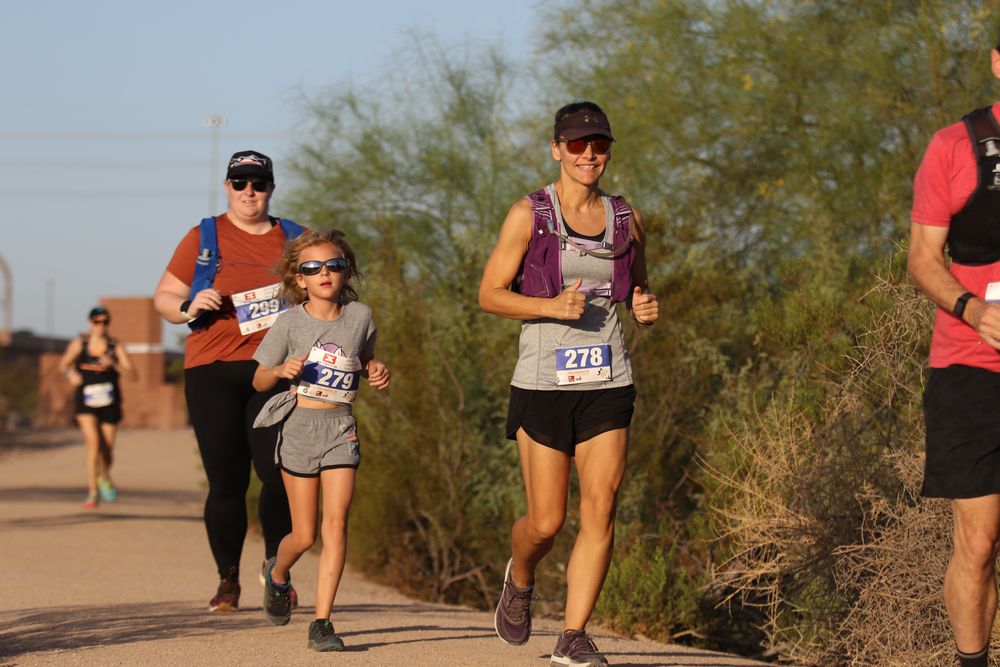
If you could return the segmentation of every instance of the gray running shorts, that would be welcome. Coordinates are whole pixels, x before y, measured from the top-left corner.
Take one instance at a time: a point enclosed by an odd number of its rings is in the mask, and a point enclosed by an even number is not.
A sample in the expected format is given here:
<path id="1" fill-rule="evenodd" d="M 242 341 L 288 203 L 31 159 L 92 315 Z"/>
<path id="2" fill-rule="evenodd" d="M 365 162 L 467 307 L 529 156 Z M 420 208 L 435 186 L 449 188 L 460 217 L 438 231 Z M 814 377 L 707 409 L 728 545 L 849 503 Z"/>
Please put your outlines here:
<path id="1" fill-rule="evenodd" d="M 358 468 L 360 461 L 360 445 L 357 434 L 356 422 L 348 405 L 326 409 L 313 409 L 297 406 L 283 423 L 275 452 L 275 463 L 277 467 L 295 476 L 316 477 L 324 470 L 340 468 Z"/>

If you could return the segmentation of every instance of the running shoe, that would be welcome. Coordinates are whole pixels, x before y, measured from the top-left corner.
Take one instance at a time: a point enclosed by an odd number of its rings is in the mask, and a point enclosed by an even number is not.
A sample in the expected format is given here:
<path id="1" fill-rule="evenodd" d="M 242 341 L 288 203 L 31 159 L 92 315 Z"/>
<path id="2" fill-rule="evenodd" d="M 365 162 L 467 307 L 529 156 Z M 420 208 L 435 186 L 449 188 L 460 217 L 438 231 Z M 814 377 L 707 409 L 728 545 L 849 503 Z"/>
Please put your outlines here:
<path id="1" fill-rule="evenodd" d="M 103 477 L 98 477 L 97 484 L 101 502 L 114 502 L 118 496 L 118 491 L 110 479 Z"/>
<path id="2" fill-rule="evenodd" d="M 331 621 L 317 619 L 310 624 L 308 634 L 308 647 L 320 652 L 337 651 L 344 651 L 344 644 L 340 637 L 335 634 L 335 630 Z"/>
<path id="3" fill-rule="evenodd" d="M 289 596 L 291 603 L 291 609 L 293 610 L 298 607 L 298 599 L 296 589 L 292 585 L 289 592 Z M 265 560 L 262 564 L 259 577 L 261 585 L 266 585 L 266 580 L 265 573 L 269 560 Z"/>
<path id="4" fill-rule="evenodd" d="M 84 509 L 90 510 L 94 510 L 98 508 L 98 494 L 88 494 L 83 503 Z"/>
<path id="5" fill-rule="evenodd" d="M 495 613 L 495 629 L 499 637 L 508 644 L 517 645 L 524 645 L 528 640 L 531 633 L 531 614 L 530 607 L 533 597 L 533 584 L 526 587 L 517 587 L 510 575 L 513 559 L 508 562 L 506 569 L 503 589 Z"/>
<path id="6" fill-rule="evenodd" d="M 209 607 L 209 612 L 230 612 L 238 610 L 241 588 L 238 579 L 238 572 L 232 570 L 229 576 L 221 580 L 215 596 L 210 600 Z"/>
<path id="7" fill-rule="evenodd" d="M 290 580 L 282 585 L 275 583 L 272 578 L 271 574 L 276 564 L 276 558 L 272 557 L 266 561 L 264 574 L 265 578 L 263 606 L 266 617 L 274 625 L 284 625 L 288 623 L 291 617 Z"/>
<path id="8" fill-rule="evenodd" d="M 607 667 L 609 663 L 606 658 L 597 648 L 594 642 L 584 630 L 565 630 L 559 637 L 554 651 L 551 656 L 550 667 Z"/>

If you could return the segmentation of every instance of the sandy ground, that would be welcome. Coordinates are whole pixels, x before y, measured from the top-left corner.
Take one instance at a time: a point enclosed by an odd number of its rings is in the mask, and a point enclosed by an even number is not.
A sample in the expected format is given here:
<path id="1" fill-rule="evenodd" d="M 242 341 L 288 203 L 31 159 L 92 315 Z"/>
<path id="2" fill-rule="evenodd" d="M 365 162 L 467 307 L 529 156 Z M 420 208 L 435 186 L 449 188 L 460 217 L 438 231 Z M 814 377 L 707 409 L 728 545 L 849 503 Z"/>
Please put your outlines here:
<path id="1" fill-rule="evenodd" d="M 546 665 L 560 627 L 556 621 L 536 620 L 532 639 L 522 647 L 507 646 L 494 635 L 492 613 L 413 600 L 348 570 L 335 604 L 333 622 L 349 648 L 342 654 L 319 654 L 306 649 L 306 634 L 314 600 L 316 554 L 308 553 L 292 571 L 301 604 L 286 627 L 270 626 L 261 611 L 262 589 L 257 576 L 263 556 L 262 542 L 251 535 L 244 550 L 241 610 L 233 614 L 208 614 L 207 603 L 218 583 L 201 520 L 205 486 L 192 433 L 188 431 L 125 431 L 119 438 L 115 476 L 122 493 L 118 501 L 88 512 L 81 507 L 85 492 L 82 441 L 76 432 L 36 434 L 18 447 L 0 445 L 0 554 L 5 570 L 0 592 L 0 667 L 43 665 L 224 665 L 289 664 L 483 666 Z M 652 642 L 623 639 L 598 631 L 593 636 L 613 665 L 746 666 L 763 664 L 749 659 Z"/>

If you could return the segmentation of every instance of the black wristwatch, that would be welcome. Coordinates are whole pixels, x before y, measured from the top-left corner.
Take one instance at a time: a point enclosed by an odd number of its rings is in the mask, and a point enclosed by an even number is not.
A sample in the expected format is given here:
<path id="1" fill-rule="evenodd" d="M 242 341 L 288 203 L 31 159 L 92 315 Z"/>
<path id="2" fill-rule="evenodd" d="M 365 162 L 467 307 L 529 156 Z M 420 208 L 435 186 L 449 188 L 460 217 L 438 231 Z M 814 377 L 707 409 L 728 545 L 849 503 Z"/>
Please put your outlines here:
<path id="1" fill-rule="evenodd" d="M 975 296 L 972 292 L 964 292 L 957 300 L 953 309 L 953 314 L 960 319 L 963 319 L 963 314 L 969 300 Z"/>
<path id="2" fill-rule="evenodd" d="M 189 322 L 193 321 L 195 318 L 188 314 L 188 310 L 191 306 L 192 300 L 188 299 L 183 301 L 179 308 L 180 312 L 183 316 L 187 317 Z"/>

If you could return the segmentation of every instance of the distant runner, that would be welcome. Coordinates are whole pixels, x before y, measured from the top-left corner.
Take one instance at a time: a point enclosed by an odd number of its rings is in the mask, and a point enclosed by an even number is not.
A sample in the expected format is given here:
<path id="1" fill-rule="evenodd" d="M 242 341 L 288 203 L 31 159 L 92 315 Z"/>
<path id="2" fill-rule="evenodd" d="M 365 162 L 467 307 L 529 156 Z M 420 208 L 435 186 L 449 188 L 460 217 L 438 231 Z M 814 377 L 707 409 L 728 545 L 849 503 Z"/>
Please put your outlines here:
<path id="1" fill-rule="evenodd" d="M 593 102 L 576 102 L 557 111 L 550 155 L 561 165 L 558 180 L 516 202 L 506 217 L 480 283 L 479 302 L 484 311 L 522 322 L 519 358 L 512 378 L 506 437 L 517 441 L 529 510 L 512 528 L 512 551 L 495 617 L 496 633 L 508 644 L 523 645 L 531 635 L 531 606 L 536 565 L 549 552 L 566 516 L 571 461 L 575 460 L 580 483 L 580 529 L 567 568 L 567 597 L 564 626 L 551 657 L 551 665 L 597 666 L 609 664 L 585 630 L 611 562 L 616 500 L 624 472 L 629 431 L 635 397 L 631 367 L 615 305 L 623 301 L 637 325 L 650 326 L 658 319 L 658 303 L 647 284 L 642 217 L 637 209 L 599 189 L 599 181 L 610 160 L 613 137 L 606 114 Z"/>
<path id="2" fill-rule="evenodd" d="M 348 512 L 353 497 L 356 471 L 362 455 L 352 408 L 357 396 L 361 377 L 367 378 L 371 388 L 384 389 L 389 385 L 389 370 L 375 358 L 376 330 L 370 307 L 360 302 L 351 279 L 360 277 L 354 253 L 341 231 L 334 231 L 305 233 L 287 246 L 282 263 L 282 300 L 295 306 L 278 317 L 254 355 L 260 364 L 254 377 L 254 388 L 268 392 L 279 382 L 294 381 L 295 393 L 284 392 L 270 399 L 254 424 L 264 427 L 279 424 L 281 431 L 273 465 L 281 469 L 291 509 L 293 531 L 281 541 L 276 557 L 269 558 L 265 570 L 264 614 L 276 626 L 290 622 L 290 569 L 316 541 L 317 516 L 322 508 L 321 532 L 323 546 L 318 567 L 315 618 L 308 630 L 308 646 L 318 651 L 343 651 L 344 643 L 335 631 L 330 616 L 346 560 Z"/>
<path id="3" fill-rule="evenodd" d="M 110 314 L 103 306 L 96 306 L 88 314 L 90 332 L 70 341 L 59 365 L 71 385 L 75 387 L 74 396 L 75 417 L 85 438 L 88 493 L 84 501 L 84 509 L 97 509 L 100 502 L 114 502 L 119 494 L 111 478 L 114 447 L 118 425 L 122 418 L 122 396 L 118 377 L 122 371 L 134 379 L 135 369 L 123 346 L 109 336 Z"/>

